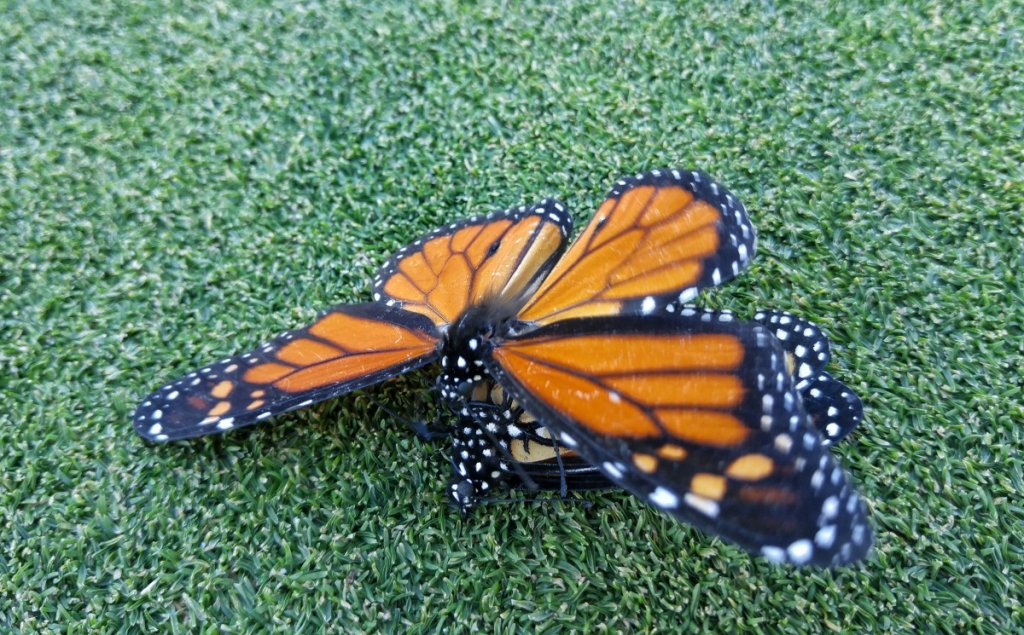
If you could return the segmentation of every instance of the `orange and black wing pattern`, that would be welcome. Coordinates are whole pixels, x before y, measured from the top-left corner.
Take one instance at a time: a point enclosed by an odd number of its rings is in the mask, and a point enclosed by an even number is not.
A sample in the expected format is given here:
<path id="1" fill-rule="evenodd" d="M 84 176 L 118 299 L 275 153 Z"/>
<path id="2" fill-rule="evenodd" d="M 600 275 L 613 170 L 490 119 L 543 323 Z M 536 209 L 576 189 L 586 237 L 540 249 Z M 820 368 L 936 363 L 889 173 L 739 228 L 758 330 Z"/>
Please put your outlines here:
<path id="1" fill-rule="evenodd" d="M 493 300 L 512 301 L 516 306 L 532 291 L 562 253 L 572 224 L 564 204 L 552 199 L 546 199 L 537 204 L 497 211 L 483 217 L 475 217 L 443 227 L 415 241 L 395 254 L 380 270 L 374 280 L 374 300 L 424 315 L 440 327 L 451 324 L 469 308 Z"/>
<path id="2" fill-rule="evenodd" d="M 560 442 L 600 469 L 611 480 L 657 508 L 777 562 L 837 566 L 862 558 L 873 541 L 864 506 L 826 449 L 804 411 L 778 341 L 762 326 L 738 322 L 726 313 L 716 321 L 676 316 L 590 318 L 561 322 L 500 343 L 485 362 L 488 370 L 523 406 L 556 433 Z"/>
<path id="3" fill-rule="evenodd" d="M 633 314 L 650 315 L 669 305 L 694 299 L 700 289 L 721 284 L 735 276 L 748 265 L 755 248 L 755 233 L 742 204 L 729 191 L 700 171 L 656 170 L 617 182 L 588 225 L 519 313 L 520 320 L 543 325 L 575 317 Z"/>
<path id="4" fill-rule="evenodd" d="M 191 373 L 157 390 L 146 397 L 136 411 L 133 420 L 135 430 L 146 439 L 161 442 L 213 434 L 256 423 L 280 413 L 304 407 L 384 380 L 430 362 L 437 356 L 438 333 L 432 322 L 423 316 L 375 303 L 339 306 L 323 313 L 316 322 L 305 328 L 285 333 L 254 351 L 231 357 Z"/>

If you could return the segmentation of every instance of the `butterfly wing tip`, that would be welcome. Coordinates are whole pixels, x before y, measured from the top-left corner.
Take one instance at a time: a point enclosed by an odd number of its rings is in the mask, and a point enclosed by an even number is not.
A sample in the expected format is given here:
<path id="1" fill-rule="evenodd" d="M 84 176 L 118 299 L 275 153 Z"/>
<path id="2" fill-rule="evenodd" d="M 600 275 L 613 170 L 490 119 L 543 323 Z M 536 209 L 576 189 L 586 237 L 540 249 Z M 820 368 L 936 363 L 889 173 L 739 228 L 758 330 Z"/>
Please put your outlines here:
<path id="1" fill-rule="evenodd" d="M 166 389 L 161 389 L 150 394 L 142 401 L 134 413 L 132 419 L 132 425 L 135 432 L 146 441 L 153 443 L 164 443 L 172 440 L 167 428 L 169 419 L 175 419 L 175 413 L 169 400 L 165 398 Z M 170 393 L 176 396 L 176 392 Z"/>
<path id="2" fill-rule="evenodd" d="M 134 422 L 133 427 L 136 434 L 147 442 L 156 443 L 164 443 L 171 440 L 168 434 L 164 431 L 162 426 L 158 423 L 152 424 L 148 424 L 144 422 Z"/>

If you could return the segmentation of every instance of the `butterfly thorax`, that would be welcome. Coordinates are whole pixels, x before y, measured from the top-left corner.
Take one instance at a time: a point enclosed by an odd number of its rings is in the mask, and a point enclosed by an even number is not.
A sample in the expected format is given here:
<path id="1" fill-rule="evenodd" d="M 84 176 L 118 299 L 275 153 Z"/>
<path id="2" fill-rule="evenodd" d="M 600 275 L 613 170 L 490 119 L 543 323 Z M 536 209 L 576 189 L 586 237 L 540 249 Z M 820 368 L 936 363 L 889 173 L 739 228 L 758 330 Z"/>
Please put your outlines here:
<path id="1" fill-rule="evenodd" d="M 469 309 L 445 334 L 442 344 L 441 371 L 437 379 L 437 387 L 442 397 L 456 413 L 461 410 L 463 404 L 470 400 L 474 387 L 489 377 L 483 363 L 484 356 L 493 348 L 495 339 L 507 333 L 514 322 L 514 308 L 499 302 L 483 304 Z"/>

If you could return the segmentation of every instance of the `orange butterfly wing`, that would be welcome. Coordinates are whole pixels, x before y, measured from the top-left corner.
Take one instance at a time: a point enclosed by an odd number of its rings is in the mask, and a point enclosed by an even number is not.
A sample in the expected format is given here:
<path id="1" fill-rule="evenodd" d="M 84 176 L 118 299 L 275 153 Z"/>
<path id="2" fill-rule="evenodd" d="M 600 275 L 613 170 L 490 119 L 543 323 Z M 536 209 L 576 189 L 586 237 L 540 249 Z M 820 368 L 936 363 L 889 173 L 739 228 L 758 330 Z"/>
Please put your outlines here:
<path id="1" fill-rule="evenodd" d="M 864 507 L 827 451 L 804 410 L 778 343 L 763 327 L 734 321 L 731 315 L 701 317 L 651 316 L 646 318 L 602 317 L 564 321 L 497 344 L 485 362 L 488 370 L 523 406 L 551 429 L 562 444 L 602 470 L 609 479 L 671 515 L 733 541 L 774 561 L 835 566 L 862 558 L 872 541 Z"/>
<path id="2" fill-rule="evenodd" d="M 438 335 L 433 324 L 423 316 L 378 304 L 341 305 L 324 313 L 316 322 L 306 328 L 286 333 L 254 351 L 229 358 L 194 372 L 153 392 L 138 407 L 133 420 L 136 432 L 151 441 L 168 441 L 216 433 L 256 423 L 279 413 L 303 407 L 379 382 L 430 362 L 437 356 Z"/>
<path id="3" fill-rule="evenodd" d="M 517 301 L 529 294 L 562 253 L 572 221 L 561 203 L 551 199 L 546 199 L 538 204 L 498 211 L 483 217 L 474 217 L 439 229 L 417 240 L 397 253 L 379 271 L 374 282 L 374 300 L 427 316 L 439 327 L 452 323 L 470 307 L 495 299 Z"/>
<path id="4" fill-rule="evenodd" d="M 708 176 L 697 171 L 656 170 L 619 181 L 587 226 L 518 315 L 522 321 L 546 324 L 575 317 L 628 314 L 651 314 L 672 303 L 690 301 L 700 289 L 726 282 L 746 267 L 755 249 L 755 233 L 742 204 Z"/>

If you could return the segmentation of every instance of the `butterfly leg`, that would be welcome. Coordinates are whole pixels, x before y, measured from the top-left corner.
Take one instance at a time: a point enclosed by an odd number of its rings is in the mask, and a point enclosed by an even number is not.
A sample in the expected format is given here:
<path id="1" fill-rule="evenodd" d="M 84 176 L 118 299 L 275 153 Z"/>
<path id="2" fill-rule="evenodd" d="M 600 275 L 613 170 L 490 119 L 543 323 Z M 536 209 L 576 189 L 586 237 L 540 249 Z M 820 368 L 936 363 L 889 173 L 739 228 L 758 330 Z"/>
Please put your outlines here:
<path id="1" fill-rule="evenodd" d="M 559 490 L 560 496 L 563 499 L 567 498 L 568 492 L 568 488 L 564 463 L 562 459 L 562 452 L 556 437 L 552 437 L 552 440 L 555 452 L 555 457 L 559 472 L 560 486 Z"/>

